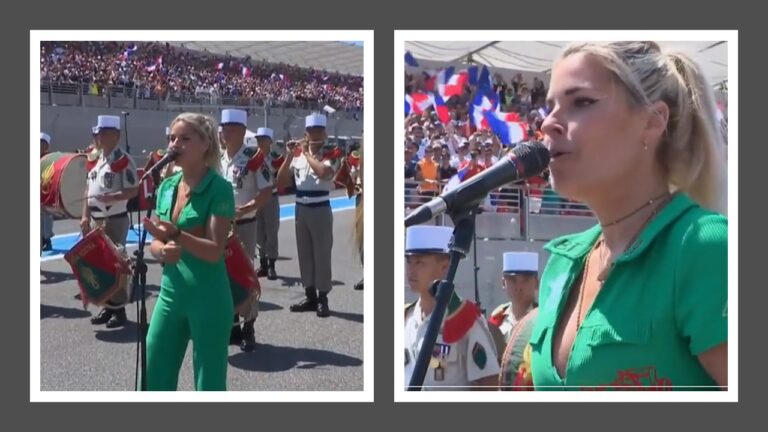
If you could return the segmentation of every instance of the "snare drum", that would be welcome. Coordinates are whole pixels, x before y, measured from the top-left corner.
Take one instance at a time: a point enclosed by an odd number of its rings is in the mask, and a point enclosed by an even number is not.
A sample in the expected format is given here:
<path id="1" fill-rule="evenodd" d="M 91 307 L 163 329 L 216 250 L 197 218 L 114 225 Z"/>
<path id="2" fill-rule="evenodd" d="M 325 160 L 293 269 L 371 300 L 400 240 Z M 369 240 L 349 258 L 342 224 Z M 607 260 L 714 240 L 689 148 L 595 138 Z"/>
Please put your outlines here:
<path id="1" fill-rule="evenodd" d="M 87 156 L 83 154 L 55 152 L 47 154 L 41 158 L 41 209 L 49 213 L 62 218 L 80 219 L 82 215 L 84 193 L 88 172 L 86 168 Z"/>
<path id="2" fill-rule="evenodd" d="M 99 306 L 103 306 L 112 297 L 121 290 L 126 290 L 130 289 L 131 267 L 131 261 L 125 252 L 114 244 L 106 235 L 103 226 L 93 230 L 78 242 L 70 251 L 65 254 L 65 259 L 69 263 L 78 282 L 84 307 L 89 303 Z"/>
<path id="3" fill-rule="evenodd" d="M 242 315 L 248 311 L 248 305 L 258 300 L 261 294 L 261 290 L 257 275 L 254 269 L 253 263 L 248 257 L 244 250 L 242 244 L 234 233 L 228 237 L 225 252 L 225 262 L 227 271 L 235 309 L 238 313 Z"/>

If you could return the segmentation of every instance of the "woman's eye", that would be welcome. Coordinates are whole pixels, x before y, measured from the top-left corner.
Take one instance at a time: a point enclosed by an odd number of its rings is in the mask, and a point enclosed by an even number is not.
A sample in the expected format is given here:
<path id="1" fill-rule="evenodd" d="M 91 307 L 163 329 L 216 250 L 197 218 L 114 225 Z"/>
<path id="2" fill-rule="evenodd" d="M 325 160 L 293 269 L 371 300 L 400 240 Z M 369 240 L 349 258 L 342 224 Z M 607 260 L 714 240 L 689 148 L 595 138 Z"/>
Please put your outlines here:
<path id="1" fill-rule="evenodd" d="M 583 97 L 579 97 L 574 100 L 574 105 L 577 107 L 585 107 L 593 104 L 598 101 L 595 100 L 595 99 Z"/>

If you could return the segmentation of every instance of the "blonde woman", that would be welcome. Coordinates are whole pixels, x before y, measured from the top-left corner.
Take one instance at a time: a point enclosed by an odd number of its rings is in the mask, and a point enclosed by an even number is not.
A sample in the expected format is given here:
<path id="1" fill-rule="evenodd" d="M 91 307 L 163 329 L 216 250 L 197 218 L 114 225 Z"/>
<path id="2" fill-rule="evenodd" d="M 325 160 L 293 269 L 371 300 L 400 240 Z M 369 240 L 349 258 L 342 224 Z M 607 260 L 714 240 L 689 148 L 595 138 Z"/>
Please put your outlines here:
<path id="1" fill-rule="evenodd" d="M 193 342 L 193 356 L 196 390 L 226 390 L 228 344 L 234 307 L 224 257 L 227 238 L 235 213 L 233 188 L 219 173 L 220 147 L 214 120 L 201 114 L 185 113 L 178 116 L 171 124 L 170 146 L 182 154 L 174 161 L 181 171 L 164 180 L 158 189 L 155 215 L 144 223 L 149 233 L 154 237 L 150 249 L 152 255 L 164 265 L 160 294 L 154 309 L 147 339 L 147 390 L 174 391 L 177 387 L 178 375 L 190 337 Z"/>
<path id="2" fill-rule="evenodd" d="M 531 335 L 533 385 L 538 389 L 591 389 L 647 387 L 669 389 L 727 386 L 727 219 L 723 214 L 722 146 L 715 128 L 714 104 L 709 86 L 697 65 L 684 55 L 664 53 L 654 42 L 622 42 L 606 44 L 581 43 L 568 47 L 553 66 L 547 101 L 550 113 L 541 126 L 552 157 L 550 165 L 552 186 L 559 195 L 587 203 L 600 223 L 584 232 L 555 239 L 544 247 L 551 255 L 541 279 L 537 324 Z"/>

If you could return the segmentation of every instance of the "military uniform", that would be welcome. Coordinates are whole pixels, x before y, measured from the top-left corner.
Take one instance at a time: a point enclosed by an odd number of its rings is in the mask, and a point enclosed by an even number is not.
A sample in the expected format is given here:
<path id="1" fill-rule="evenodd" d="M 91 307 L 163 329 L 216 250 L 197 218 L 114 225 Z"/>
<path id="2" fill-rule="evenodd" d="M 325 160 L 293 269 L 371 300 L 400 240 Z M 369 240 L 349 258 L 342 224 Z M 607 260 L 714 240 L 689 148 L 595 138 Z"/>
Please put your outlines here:
<path id="1" fill-rule="evenodd" d="M 513 276 L 518 274 L 522 274 L 534 276 L 538 276 L 538 253 L 532 252 L 508 252 L 503 254 L 503 276 Z M 513 313 L 512 308 L 512 302 L 508 302 L 499 306 L 494 310 L 489 318 L 489 324 L 498 328 L 504 336 L 505 340 L 508 340 L 513 329 L 519 320 Z M 526 313 L 530 312 L 534 307 L 533 303 L 527 307 Z"/>
<path id="2" fill-rule="evenodd" d="M 52 215 L 41 210 L 40 214 L 41 220 L 40 231 L 41 229 L 41 247 L 42 251 L 47 251 L 52 250 L 52 248 L 53 226 L 54 221 Z M 40 140 L 45 142 L 48 145 L 50 145 L 51 139 L 50 135 L 40 132 Z M 41 150 L 41 158 L 49 152 Z"/>
<path id="3" fill-rule="evenodd" d="M 279 211 L 279 200 L 276 185 L 272 190 L 272 195 L 268 201 L 257 211 L 256 218 L 256 244 L 260 263 L 260 267 L 258 273 L 259 277 L 267 276 L 268 280 L 273 280 L 277 279 L 275 268 L 275 263 L 278 256 L 278 235 L 280 218 Z M 274 169 L 275 155 L 271 152 L 266 152 L 265 156 L 264 165 L 270 172 L 273 178 L 277 175 Z M 269 128 L 259 128 L 256 133 L 255 138 L 267 138 L 271 141 L 273 138 L 273 131 Z"/>
<path id="4" fill-rule="evenodd" d="M 296 206 L 295 227 L 299 265 L 302 283 L 305 289 L 306 298 L 297 304 L 291 305 L 290 310 L 294 312 L 311 311 L 315 310 L 320 317 L 326 317 L 330 315 L 327 296 L 331 289 L 332 274 L 331 263 L 333 240 L 333 215 L 329 201 L 330 193 L 334 188 L 333 176 L 327 179 L 320 178 L 310 165 L 305 155 L 301 154 L 291 161 L 290 168 L 295 181 L 296 191 Z M 305 118 L 305 128 L 325 128 L 327 123 L 326 116 L 319 114 L 311 114 Z M 322 157 L 321 163 L 332 168 L 335 172 L 339 167 L 338 159 Z"/>
<path id="5" fill-rule="evenodd" d="M 467 300 L 462 300 L 454 292 L 447 307 L 446 316 L 435 344 L 428 370 L 423 383 L 423 390 L 467 390 L 474 382 L 489 376 L 497 376 L 500 370 L 497 350 L 493 339 L 477 305 Z M 429 322 L 429 315 L 424 316 L 420 300 L 405 308 L 404 354 L 405 360 L 404 368 L 405 386 L 409 385 Z M 452 229 L 446 227 L 428 226 L 415 226 L 408 229 L 406 235 L 406 255 L 415 254 L 447 254 Z"/>
<path id="6" fill-rule="evenodd" d="M 256 147 L 241 145 L 237 153 L 230 158 L 226 150 L 222 154 L 220 164 L 222 175 L 233 187 L 236 207 L 242 206 L 253 200 L 263 189 L 272 189 L 274 184 L 273 177 L 264 157 Z M 258 210 L 253 210 L 241 216 L 235 221 L 235 231 L 249 259 L 253 262 L 256 248 L 256 223 Z M 243 315 L 244 320 L 240 344 L 243 351 L 249 351 L 255 348 L 253 321 L 258 317 L 258 297 L 253 297 L 251 301 Z M 235 124 L 246 127 L 247 113 L 241 110 L 222 110 L 222 125 Z M 238 342 L 237 329 L 233 329 L 233 343 Z M 239 329 L 238 315 L 234 315 L 235 326 Z"/>
<path id="7" fill-rule="evenodd" d="M 90 210 L 91 228 L 104 227 L 106 235 L 117 245 L 125 246 L 129 225 L 127 208 L 128 199 L 107 203 L 102 202 L 95 197 L 102 194 L 113 193 L 137 187 L 139 183 L 135 162 L 129 155 L 116 146 L 109 154 L 102 152 L 93 167 L 89 170 L 87 177 L 87 204 Z M 126 321 L 125 307 L 129 299 L 129 293 L 127 289 L 117 292 L 107 303 L 104 309 L 90 321 L 94 324 L 102 324 L 106 323 L 108 328 L 119 327 Z M 116 116 L 98 116 L 98 126 L 100 133 L 104 129 L 115 129 L 120 130 L 120 118 Z"/>

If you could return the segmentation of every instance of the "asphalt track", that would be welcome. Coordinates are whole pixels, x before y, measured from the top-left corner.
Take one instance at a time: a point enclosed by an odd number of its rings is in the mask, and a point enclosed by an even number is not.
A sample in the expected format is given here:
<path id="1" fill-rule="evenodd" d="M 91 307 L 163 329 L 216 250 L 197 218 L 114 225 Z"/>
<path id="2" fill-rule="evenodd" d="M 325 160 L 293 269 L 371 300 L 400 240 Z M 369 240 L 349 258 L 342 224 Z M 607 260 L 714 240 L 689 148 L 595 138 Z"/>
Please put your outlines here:
<path id="1" fill-rule="evenodd" d="M 229 347 L 228 390 L 333 391 L 358 391 L 363 389 L 363 291 L 353 291 L 352 287 L 362 276 L 362 269 L 353 242 L 354 201 L 339 197 L 333 200 L 334 213 L 333 290 L 329 296 L 332 316 L 323 320 L 312 313 L 291 313 L 287 308 L 304 296 L 300 282 L 294 232 L 293 207 L 290 197 L 281 197 L 281 221 L 279 235 L 280 260 L 275 264 L 279 279 L 273 282 L 261 277 L 262 294 L 259 317 L 256 322 L 257 349 L 251 353 L 244 353 L 234 346 Z M 87 311 L 75 296 L 79 290 L 70 268 L 61 255 L 78 240 L 78 221 L 64 220 L 55 222 L 54 250 L 41 257 L 40 298 L 40 378 L 42 391 L 134 391 L 136 356 L 136 302 L 128 306 L 129 323 L 123 328 L 111 330 L 90 324 L 89 318 L 99 310 L 91 305 Z M 161 269 L 158 263 L 148 258 L 147 291 L 147 307 L 150 318 L 158 293 Z M 194 390 L 190 342 L 179 377 L 179 390 Z M 136 234 L 129 235 L 129 252 L 135 250 Z"/>

